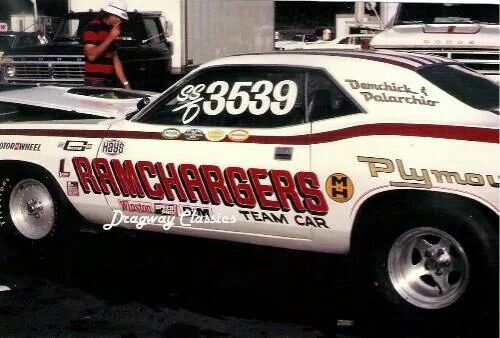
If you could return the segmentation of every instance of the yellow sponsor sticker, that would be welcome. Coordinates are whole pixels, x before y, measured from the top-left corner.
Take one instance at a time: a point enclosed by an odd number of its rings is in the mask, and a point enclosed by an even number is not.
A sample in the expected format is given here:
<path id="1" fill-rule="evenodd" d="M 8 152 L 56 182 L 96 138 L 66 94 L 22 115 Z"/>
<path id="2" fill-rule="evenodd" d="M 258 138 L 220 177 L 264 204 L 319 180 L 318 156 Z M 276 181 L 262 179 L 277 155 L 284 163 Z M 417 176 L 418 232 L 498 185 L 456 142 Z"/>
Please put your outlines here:
<path id="1" fill-rule="evenodd" d="M 250 135 L 249 134 L 247 131 L 243 130 L 233 130 L 228 134 L 228 138 L 232 141 L 237 142 L 242 142 L 248 139 Z"/>
<path id="2" fill-rule="evenodd" d="M 340 203 L 344 203 L 350 200 L 354 193 L 354 186 L 352 180 L 347 176 L 341 173 L 336 173 L 329 176 L 326 181 L 325 188 L 327 193 L 330 198 L 336 202 Z"/>
<path id="3" fill-rule="evenodd" d="M 213 130 L 209 130 L 207 133 L 207 139 L 211 141 L 216 142 L 220 141 L 224 139 L 226 135 L 224 131 L 217 129 Z"/>

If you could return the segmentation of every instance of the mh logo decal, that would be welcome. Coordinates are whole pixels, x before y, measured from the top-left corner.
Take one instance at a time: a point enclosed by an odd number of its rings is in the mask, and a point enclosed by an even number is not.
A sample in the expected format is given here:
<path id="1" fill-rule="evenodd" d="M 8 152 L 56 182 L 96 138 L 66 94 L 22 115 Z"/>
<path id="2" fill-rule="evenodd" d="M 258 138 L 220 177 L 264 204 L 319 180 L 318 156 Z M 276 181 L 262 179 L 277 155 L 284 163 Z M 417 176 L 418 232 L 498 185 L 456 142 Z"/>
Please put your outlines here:
<path id="1" fill-rule="evenodd" d="M 341 173 L 337 173 L 330 176 L 329 177 L 326 182 L 326 191 L 329 197 L 336 202 L 340 203 L 344 203 L 348 201 L 352 198 L 354 191 L 354 185 L 349 177 Z"/>

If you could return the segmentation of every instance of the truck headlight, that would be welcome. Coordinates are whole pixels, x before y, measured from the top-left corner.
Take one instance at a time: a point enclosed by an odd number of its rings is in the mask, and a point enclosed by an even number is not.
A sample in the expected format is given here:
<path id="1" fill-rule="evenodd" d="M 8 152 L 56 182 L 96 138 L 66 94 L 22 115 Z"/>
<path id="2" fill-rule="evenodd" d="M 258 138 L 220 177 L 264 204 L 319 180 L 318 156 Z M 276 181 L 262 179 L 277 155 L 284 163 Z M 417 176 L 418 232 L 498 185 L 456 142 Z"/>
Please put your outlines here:
<path id="1" fill-rule="evenodd" d="M 14 77 L 16 73 L 16 69 L 14 65 L 6 65 L 4 69 L 4 73 L 6 77 Z"/>

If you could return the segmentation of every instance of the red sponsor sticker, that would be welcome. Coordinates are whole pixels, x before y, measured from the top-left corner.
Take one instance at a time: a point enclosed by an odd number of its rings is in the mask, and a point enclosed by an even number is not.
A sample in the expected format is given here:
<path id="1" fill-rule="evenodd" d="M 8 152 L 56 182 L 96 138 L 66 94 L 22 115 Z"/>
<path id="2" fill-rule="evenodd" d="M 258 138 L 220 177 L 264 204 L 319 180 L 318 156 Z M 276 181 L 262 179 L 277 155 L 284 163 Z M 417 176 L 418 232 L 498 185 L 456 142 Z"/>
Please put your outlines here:
<path id="1" fill-rule="evenodd" d="M 68 182 L 67 183 L 67 195 L 70 196 L 79 196 L 79 186 L 78 182 L 70 181 Z"/>

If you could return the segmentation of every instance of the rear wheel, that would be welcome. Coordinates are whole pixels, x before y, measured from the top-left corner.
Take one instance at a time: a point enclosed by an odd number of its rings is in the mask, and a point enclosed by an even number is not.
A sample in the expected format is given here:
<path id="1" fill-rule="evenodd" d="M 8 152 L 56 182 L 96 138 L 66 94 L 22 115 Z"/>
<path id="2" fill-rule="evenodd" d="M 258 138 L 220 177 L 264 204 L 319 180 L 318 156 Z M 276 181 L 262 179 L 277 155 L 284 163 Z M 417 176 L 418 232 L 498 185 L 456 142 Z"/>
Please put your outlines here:
<path id="1" fill-rule="evenodd" d="M 398 237 L 393 243 L 388 254 L 387 263 L 387 270 L 391 284 L 395 290 L 403 299 L 417 307 L 424 309 L 438 309 L 447 307 L 459 299 L 464 293 L 469 283 L 470 267 L 467 255 L 463 247 L 453 236 L 439 229 L 428 227 L 424 228 L 418 227 L 405 232 Z"/>
<path id="2" fill-rule="evenodd" d="M 478 307 L 482 309 L 489 305 L 495 308 L 498 304 L 498 234 L 482 215 L 472 211 L 467 214 L 461 214 L 455 210 L 446 210 L 421 212 L 392 220 L 390 225 L 379 233 L 371 251 L 370 264 L 373 272 L 374 284 L 386 300 L 396 306 L 397 311 L 412 312 L 447 313 L 454 312 L 477 311 Z"/>

